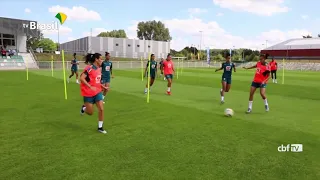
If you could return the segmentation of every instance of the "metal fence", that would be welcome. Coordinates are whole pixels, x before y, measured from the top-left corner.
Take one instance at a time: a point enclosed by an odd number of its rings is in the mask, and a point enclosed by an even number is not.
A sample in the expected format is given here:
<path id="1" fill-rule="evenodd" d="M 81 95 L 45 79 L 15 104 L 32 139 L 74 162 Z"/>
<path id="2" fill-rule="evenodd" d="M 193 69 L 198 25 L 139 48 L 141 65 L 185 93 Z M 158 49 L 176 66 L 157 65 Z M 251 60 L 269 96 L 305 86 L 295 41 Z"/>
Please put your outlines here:
<path id="1" fill-rule="evenodd" d="M 295 62 L 284 63 L 284 67 L 282 62 L 278 62 L 278 68 L 279 70 L 283 69 L 283 67 L 287 70 L 313 71 L 320 71 L 320 63 L 293 63 Z M 206 61 L 187 61 L 181 62 L 176 61 L 174 62 L 176 69 L 177 67 L 190 68 L 206 68 L 210 67 L 215 68 L 221 67 L 221 62 L 211 62 L 209 66 Z M 143 64 L 141 64 L 141 61 L 113 61 L 113 68 L 116 69 L 138 69 L 142 67 L 146 67 L 147 61 L 143 61 Z M 40 61 L 42 62 L 38 62 L 39 68 L 42 69 L 51 69 L 52 67 L 55 69 L 62 69 L 63 65 L 62 61 Z M 256 62 L 248 62 L 246 63 L 235 63 L 236 66 L 240 68 L 252 66 L 256 64 Z M 71 67 L 71 62 L 66 60 L 65 65 L 66 69 L 70 69 Z M 85 64 L 82 62 L 80 62 L 79 67 L 81 69 L 85 67 Z"/>
<path id="2" fill-rule="evenodd" d="M 147 61 L 143 61 L 142 65 L 141 62 L 142 61 L 112 61 L 114 70 L 115 69 L 138 69 L 142 67 L 146 67 L 147 63 Z M 190 62 L 192 61 L 184 62 L 180 62 L 176 61 L 175 63 L 175 67 L 194 68 L 201 68 L 208 67 L 208 64 L 204 61 L 198 61 Z M 38 62 L 39 68 L 42 69 L 51 69 L 52 67 L 55 69 L 61 69 L 63 68 L 63 64 L 62 61 L 56 61 L 50 62 L 52 61 L 41 61 L 43 62 Z M 71 63 L 70 61 L 66 61 L 65 64 L 66 69 L 70 69 L 71 67 Z M 212 63 L 211 62 L 210 67 L 217 67 L 221 66 L 221 63 Z M 85 67 L 85 66 L 84 62 L 80 62 L 79 67 L 81 69 Z"/>

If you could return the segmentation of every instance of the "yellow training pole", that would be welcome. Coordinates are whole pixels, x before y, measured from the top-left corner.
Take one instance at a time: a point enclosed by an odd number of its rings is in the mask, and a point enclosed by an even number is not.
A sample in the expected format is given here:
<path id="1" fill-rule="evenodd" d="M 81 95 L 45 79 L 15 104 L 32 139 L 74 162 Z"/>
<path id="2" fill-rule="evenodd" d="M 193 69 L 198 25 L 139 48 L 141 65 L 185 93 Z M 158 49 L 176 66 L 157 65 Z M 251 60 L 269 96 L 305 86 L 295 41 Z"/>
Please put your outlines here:
<path id="1" fill-rule="evenodd" d="M 66 101 L 67 99 L 67 87 L 66 78 L 65 63 L 64 55 L 64 51 L 63 49 L 61 53 L 62 53 L 61 57 L 62 56 L 63 69 L 63 73 L 64 85 L 64 91 Z"/>
<path id="2" fill-rule="evenodd" d="M 283 58 L 283 61 L 282 66 L 283 64 L 282 71 L 283 69 L 282 74 L 282 84 L 284 84 L 284 79 L 285 65 L 285 60 Z"/>
<path id="3" fill-rule="evenodd" d="M 51 66 L 52 76 L 53 78 L 53 55 L 51 55 Z"/>
<path id="4" fill-rule="evenodd" d="M 25 61 L 26 69 L 26 74 L 27 78 L 26 76 L 27 80 L 29 80 L 29 75 L 28 66 L 28 62 Z"/>
<path id="5" fill-rule="evenodd" d="M 150 99 L 150 85 L 151 71 L 150 69 L 151 65 L 151 61 L 150 52 L 148 56 L 150 58 L 148 62 L 148 70 L 147 71 L 148 75 L 147 82 L 148 80 L 147 85 L 147 90 L 148 88 L 147 95 L 147 103 L 149 103 Z"/>
<path id="6" fill-rule="evenodd" d="M 144 79 L 144 73 L 143 64 L 143 60 L 142 55 L 140 59 L 141 63 L 141 74 L 142 82 Z"/>

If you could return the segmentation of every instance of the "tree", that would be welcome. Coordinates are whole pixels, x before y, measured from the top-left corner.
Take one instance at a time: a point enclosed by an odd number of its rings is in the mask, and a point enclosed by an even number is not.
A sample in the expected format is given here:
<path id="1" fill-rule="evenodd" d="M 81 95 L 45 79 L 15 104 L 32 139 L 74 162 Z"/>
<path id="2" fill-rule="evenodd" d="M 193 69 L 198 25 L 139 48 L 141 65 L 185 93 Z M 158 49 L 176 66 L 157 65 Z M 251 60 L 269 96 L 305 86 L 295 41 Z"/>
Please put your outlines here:
<path id="1" fill-rule="evenodd" d="M 115 30 L 107 32 L 101 32 L 101 33 L 96 36 L 98 37 L 106 37 L 121 38 L 127 38 L 126 32 L 122 29 L 118 30 Z"/>
<path id="2" fill-rule="evenodd" d="M 60 44 L 59 43 L 55 43 L 56 45 L 56 50 L 59 51 L 60 49 Z"/>
<path id="3" fill-rule="evenodd" d="M 36 36 L 32 36 L 28 35 L 27 38 L 27 47 L 31 47 L 32 49 L 36 49 L 38 46 L 39 41 L 44 38 L 43 33 L 40 32 L 40 30 L 38 30 L 39 35 L 38 37 Z"/>
<path id="4" fill-rule="evenodd" d="M 57 49 L 56 44 L 57 43 L 54 43 L 51 39 L 47 38 L 44 38 L 40 40 L 37 47 L 39 47 L 43 48 L 43 51 L 55 51 Z"/>
<path id="5" fill-rule="evenodd" d="M 217 54 L 219 55 L 214 56 L 214 60 L 217 61 L 223 61 L 224 59 L 222 55 L 221 54 Z"/>
<path id="6" fill-rule="evenodd" d="M 306 35 L 308 36 L 303 36 L 303 38 L 312 38 L 312 36 L 310 35 Z"/>
<path id="7" fill-rule="evenodd" d="M 172 40 L 172 37 L 170 35 L 169 29 L 165 27 L 164 23 L 160 22 L 162 21 L 157 21 L 153 20 L 155 21 L 140 22 L 138 23 L 137 28 L 137 38 L 139 38 L 141 40 L 145 39 L 146 40 L 164 41 L 168 41 Z"/>

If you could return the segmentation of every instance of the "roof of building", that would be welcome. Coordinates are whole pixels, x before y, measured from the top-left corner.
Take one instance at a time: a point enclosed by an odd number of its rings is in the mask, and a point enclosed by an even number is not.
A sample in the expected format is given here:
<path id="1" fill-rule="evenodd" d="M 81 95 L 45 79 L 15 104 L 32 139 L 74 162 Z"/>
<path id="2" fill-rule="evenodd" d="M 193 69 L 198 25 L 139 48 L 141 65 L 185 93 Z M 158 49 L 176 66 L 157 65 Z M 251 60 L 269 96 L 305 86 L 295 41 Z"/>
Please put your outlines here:
<path id="1" fill-rule="evenodd" d="M 25 20 L 9 18 L 4 17 L 0 17 L 0 27 L 2 27 L 6 29 L 9 29 L 14 32 L 21 33 L 25 33 L 27 35 L 35 36 L 39 36 L 40 34 L 40 33 L 37 29 L 31 30 L 30 28 L 26 28 L 22 25 L 25 24 L 30 24 L 30 22 L 37 22 L 35 21 Z"/>
<path id="2" fill-rule="evenodd" d="M 291 39 L 275 45 L 269 47 L 263 50 L 278 50 L 303 49 L 320 49 L 320 38 L 301 38 L 297 39 Z"/>

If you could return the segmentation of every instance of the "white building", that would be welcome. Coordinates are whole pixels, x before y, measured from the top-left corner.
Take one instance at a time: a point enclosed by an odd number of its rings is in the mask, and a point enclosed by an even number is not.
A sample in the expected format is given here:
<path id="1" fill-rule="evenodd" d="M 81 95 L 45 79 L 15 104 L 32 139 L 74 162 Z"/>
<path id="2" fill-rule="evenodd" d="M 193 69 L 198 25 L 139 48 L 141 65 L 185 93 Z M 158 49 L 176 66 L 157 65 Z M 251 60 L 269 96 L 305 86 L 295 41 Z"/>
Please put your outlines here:
<path id="1" fill-rule="evenodd" d="M 77 52 L 75 53 L 85 53 L 90 52 L 101 53 L 103 56 L 105 52 L 110 52 L 112 57 L 135 58 L 141 58 L 139 57 L 147 58 L 148 54 L 153 53 L 158 58 L 165 58 L 170 51 L 170 42 L 159 41 L 145 40 L 141 40 L 122 38 L 97 37 L 96 37 L 89 37 L 91 36 L 64 43 L 60 45 L 60 49 L 66 52 L 71 53 Z"/>
<path id="2" fill-rule="evenodd" d="M 8 18 L 0 17 L 0 46 L 2 47 L 6 46 L 6 49 L 14 49 L 18 51 L 19 52 L 27 52 L 27 43 L 26 45 L 28 35 L 35 36 L 39 35 L 39 31 L 38 33 L 37 30 L 30 30 L 29 28 L 25 28 L 24 29 L 23 24 L 28 24 L 31 22 L 27 20 L 24 20 L 14 19 Z"/>
<path id="3" fill-rule="evenodd" d="M 36 21 L 32 21 L 0 17 L 0 47 L 4 47 L 7 51 L 10 50 L 15 50 L 18 54 L 18 56 L 11 56 L 13 57 L 8 56 L 4 58 L 2 56 L 0 59 L 0 69 L 22 69 L 27 67 L 30 68 L 38 68 L 36 61 L 35 63 L 35 58 L 32 53 L 28 52 L 27 45 L 27 36 L 35 37 L 40 35 L 40 32 L 36 30 L 30 30 L 30 28 L 25 28 L 24 25 L 29 24 Z"/>

